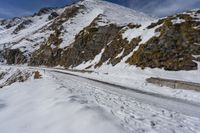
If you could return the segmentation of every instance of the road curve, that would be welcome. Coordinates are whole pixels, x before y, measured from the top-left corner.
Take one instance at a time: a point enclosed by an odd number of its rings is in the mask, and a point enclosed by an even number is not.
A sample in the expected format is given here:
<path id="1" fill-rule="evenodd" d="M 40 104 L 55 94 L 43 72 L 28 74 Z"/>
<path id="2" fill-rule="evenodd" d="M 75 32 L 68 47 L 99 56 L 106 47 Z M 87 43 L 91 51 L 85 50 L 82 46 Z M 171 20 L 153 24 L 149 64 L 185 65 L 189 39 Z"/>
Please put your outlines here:
<path id="1" fill-rule="evenodd" d="M 40 68 L 42 69 L 50 72 L 64 74 L 68 77 L 66 78 L 71 78 L 74 80 L 78 80 L 76 81 L 87 83 L 100 89 L 108 90 L 113 92 L 122 94 L 128 97 L 131 97 L 140 102 L 151 105 L 161 108 L 167 109 L 167 110 L 176 112 L 181 113 L 188 116 L 200 118 L 200 104 L 172 97 L 158 94 L 157 93 L 147 92 L 140 90 L 132 88 L 130 88 L 118 85 L 105 82 L 101 81 L 95 79 L 87 78 L 73 74 L 69 73 L 70 72 L 54 69 L 44 68 Z M 65 80 L 67 79 L 63 79 L 61 80 Z"/>

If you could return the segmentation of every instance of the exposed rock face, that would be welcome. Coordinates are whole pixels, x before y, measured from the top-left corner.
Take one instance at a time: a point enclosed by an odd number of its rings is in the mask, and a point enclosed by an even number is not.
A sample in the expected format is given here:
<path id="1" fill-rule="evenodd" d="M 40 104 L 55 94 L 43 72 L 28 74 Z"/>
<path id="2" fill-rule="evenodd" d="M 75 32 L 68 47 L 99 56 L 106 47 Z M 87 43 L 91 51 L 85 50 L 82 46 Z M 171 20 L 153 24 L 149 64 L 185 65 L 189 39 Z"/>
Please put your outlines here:
<path id="1" fill-rule="evenodd" d="M 3 51 L 0 51 L 0 63 L 3 63 L 4 62 Z"/>
<path id="2" fill-rule="evenodd" d="M 30 20 L 25 20 L 20 24 L 18 25 L 16 29 L 15 29 L 13 33 L 16 34 L 21 30 L 27 28 L 25 27 L 33 22 Z"/>
<path id="3" fill-rule="evenodd" d="M 65 9 L 63 13 L 59 16 L 58 17 L 55 13 L 51 13 L 50 17 L 51 16 L 55 16 L 53 17 L 56 18 L 54 22 L 50 25 L 49 29 L 51 29 L 57 31 L 57 30 L 61 31 L 63 27 L 62 28 L 62 24 L 68 20 L 68 19 L 72 18 L 77 15 L 80 10 L 84 8 L 84 6 L 80 6 L 72 5 L 71 6 Z"/>
<path id="4" fill-rule="evenodd" d="M 192 60 L 196 59 L 192 56 L 195 55 L 200 55 L 200 42 L 200 29 L 198 28 L 194 28 L 200 26 L 200 22 L 196 20 L 189 15 L 185 14 L 181 15 L 177 15 L 176 17 L 171 17 L 161 20 L 156 24 L 153 24 L 150 26 L 162 24 L 162 26 L 156 30 L 160 31 L 161 35 L 159 37 L 155 37 L 149 40 L 146 44 L 142 45 L 141 46 L 138 51 L 137 51 L 129 58 L 127 62 L 132 65 L 136 65 L 143 68 L 145 67 L 158 68 L 163 68 L 167 70 L 190 70 L 197 69 L 197 64 Z M 176 18 L 183 19 L 184 21 L 180 23 L 172 23 L 173 19 L 175 19 Z"/>
<path id="5" fill-rule="evenodd" d="M 19 49 L 7 49 L 3 51 L 2 52 L 4 58 L 7 62 L 7 64 L 23 64 L 27 62 L 27 60 L 26 56 L 23 55 L 23 51 L 22 53 Z"/>
<path id="6" fill-rule="evenodd" d="M 35 66 L 44 65 L 53 67 L 54 66 L 59 65 L 61 54 L 63 50 L 58 48 L 54 48 L 54 49 L 49 46 L 43 45 L 40 48 L 40 49 L 33 53 L 29 63 L 29 65 Z"/>
<path id="7" fill-rule="evenodd" d="M 6 72 L 0 72 L 0 80 L 3 79 L 6 74 Z"/>
<path id="8" fill-rule="evenodd" d="M 16 82 L 23 82 L 29 79 L 32 75 L 33 74 L 29 71 L 25 71 L 27 70 L 23 71 L 18 69 L 15 71 L 13 71 L 15 72 L 11 74 L 9 70 L 8 70 L 5 72 L 3 72 L 3 75 L 6 80 L 0 84 L 0 88 L 2 88 L 6 86 L 10 85 Z M 0 74 L 0 81 L 1 79 L 1 72 Z"/>
<path id="9" fill-rule="evenodd" d="M 90 25 L 82 30 L 76 37 L 74 42 L 70 46 L 65 49 L 59 49 L 58 46 L 62 41 L 59 37 L 59 33 L 52 34 L 49 38 L 46 44 L 42 45 L 40 49 L 33 54 L 31 60 L 30 65 L 44 65 L 51 66 L 62 65 L 66 67 L 75 67 L 85 62 L 92 60 L 104 49 L 100 61 L 96 64 L 92 64 L 96 67 L 99 67 L 106 62 L 113 65 L 120 63 L 123 58 L 128 55 L 140 44 L 141 38 L 139 37 L 135 38 L 130 42 L 122 38 L 124 27 L 120 27 L 116 25 L 112 24 L 104 26 L 96 26 L 97 17 Z M 179 14 L 178 16 L 170 17 L 160 20 L 156 23 L 152 23 L 147 29 L 151 29 L 155 27 L 155 26 L 162 25 L 155 31 L 160 32 L 160 36 L 151 38 L 147 43 L 141 44 L 138 50 L 133 53 L 133 54 L 126 62 L 131 65 L 135 65 L 142 68 L 148 67 L 153 68 L 163 68 L 166 70 L 192 70 L 197 69 L 197 64 L 192 60 L 198 60 L 198 58 L 194 59 L 193 55 L 200 55 L 200 45 L 196 45 L 200 43 L 200 28 L 194 28 L 200 26 L 200 22 L 191 17 L 190 15 L 184 14 L 183 15 Z M 126 26 L 133 29 L 141 27 L 140 25 L 130 24 Z M 177 18 L 182 19 L 182 22 L 178 23 L 173 23 Z M 52 44 L 55 45 L 52 48 Z M 86 67 L 90 69 L 90 66 Z"/>
<path id="10" fill-rule="evenodd" d="M 70 67 L 69 66 L 73 67 L 77 66 L 82 63 L 87 61 L 92 60 L 96 57 L 95 56 L 99 54 L 103 48 L 105 48 L 109 42 L 110 42 L 114 39 L 121 28 L 111 24 L 112 25 L 102 26 L 101 26 L 97 28 L 95 26 L 91 26 L 87 27 L 79 33 L 76 37 L 75 41 L 67 50 L 63 52 L 61 63 L 63 65 L 66 67 Z"/>
<path id="11" fill-rule="evenodd" d="M 56 8 L 48 7 L 47 8 L 43 8 L 39 10 L 40 11 L 36 13 L 32 16 L 37 16 L 35 15 L 40 16 L 42 16 L 40 15 L 46 14 L 53 11 L 53 9 L 54 9 Z"/>
<path id="12" fill-rule="evenodd" d="M 5 20 L 7 19 L 1 20 L 0 25 L 5 26 L 6 29 L 8 29 L 12 27 L 17 25 L 18 24 L 24 20 L 22 18 L 14 17 L 16 18 Z"/>
<path id="13" fill-rule="evenodd" d="M 141 40 L 140 38 L 134 38 L 130 43 L 125 39 L 122 38 L 122 32 L 121 31 L 117 33 L 115 37 L 108 45 L 107 44 L 103 53 L 100 61 L 95 67 L 100 66 L 101 66 L 103 62 L 109 61 L 106 63 L 111 64 L 114 66 L 119 63 L 120 63 L 120 62 L 123 58 L 131 53 L 136 46 L 138 46 L 138 45 Z"/>
<path id="14" fill-rule="evenodd" d="M 59 16 L 59 14 L 55 12 L 53 12 L 49 15 L 48 19 L 51 20 Z"/>
<path id="15" fill-rule="evenodd" d="M 59 64 L 61 53 L 63 50 L 64 49 L 59 49 L 58 47 L 59 45 L 62 41 L 63 40 L 58 37 L 60 33 L 57 29 L 54 34 L 51 34 L 47 41 L 43 44 L 41 45 L 39 49 L 34 52 L 31 56 L 31 58 L 29 62 L 30 65 L 38 66 L 38 65 L 55 66 Z"/>
<path id="16" fill-rule="evenodd" d="M 112 9 L 108 8 L 109 3 L 104 3 L 104 1 L 84 1 L 66 7 L 62 9 L 50 8 L 46 8 L 42 9 L 37 13 L 30 17 L 25 18 L 16 18 L 9 20 L 0 20 L 0 29 L 4 30 L 7 29 L 11 36 L 4 39 L 2 33 L 0 35 L 2 42 L 0 40 L 0 49 L 8 48 L 0 54 L 4 58 L 6 59 L 8 64 L 13 64 L 26 63 L 37 66 L 39 65 L 54 66 L 60 65 L 69 68 L 69 67 L 73 68 L 78 66 L 87 62 L 90 66 L 84 66 L 86 69 L 100 67 L 105 63 L 110 64 L 114 66 L 119 63 L 127 63 L 131 65 L 135 65 L 141 68 L 163 68 L 166 70 L 193 70 L 197 69 L 197 63 L 194 62 L 200 60 L 200 10 L 196 10 L 164 18 L 149 24 L 139 23 L 137 21 L 124 23 L 119 19 L 115 17 L 119 15 L 114 12 L 119 10 L 122 12 L 127 9 L 117 8 L 114 4 Z M 142 21 L 145 15 L 138 16 L 136 13 L 135 17 Z M 34 27 L 38 30 L 30 29 L 26 30 L 30 25 Z M 132 12 L 127 10 L 128 16 L 132 16 Z M 37 28 L 37 24 L 43 24 L 41 27 Z M 114 17 L 110 15 L 113 10 Z M 148 18 L 148 22 L 152 22 L 152 20 Z M 123 18 L 128 19 L 127 17 L 120 16 Z M 93 60 L 98 57 L 97 61 Z M 153 34 L 155 33 L 159 33 L 159 35 Z M 7 41 L 11 38 L 11 42 Z M 83 25 L 78 22 L 83 22 Z M 31 57 L 24 56 L 25 54 Z M 88 63 L 88 62 L 92 62 L 93 64 Z M 98 6 L 103 6 L 99 8 Z"/>
<path id="17" fill-rule="evenodd" d="M 76 37 L 75 42 L 65 49 L 52 48 L 52 47 L 45 45 L 43 46 L 37 51 L 35 53 L 32 57 L 30 64 L 33 65 L 47 65 L 49 66 L 62 65 L 66 67 L 72 66 L 73 67 L 77 66 L 82 63 L 91 60 L 93 60 L 96 55 L 100 53 L 103 48 L 107 46 L 107 44 L 113 40 L 114 39 L 121 28 L 122 27 L 118 27 L 115 25 L 111 25 L 96 27 L 92 24 L 91 25 L 82 30 Z M 40 58 L 42 57 L 48 57 L 46 58 Z M 51 40 L 56 40 L 55 38 Z M 60 44 L 55 42 L 54 42 L 56 44 Z"/>
<path id="18" fill-rule="evenodd" d="M 53 23 L 48 27 L 49 29 L 54 31 L 54 33 L 50 34 L 50 35 L 47 40 L 47 41 L 42 44 L 39 49 L 34 52 L 33 53 L 30 60 L 29 64 L 32 65 L 36 66 L 40 65 L 53 66 L 60 65 L 61 60 L 61 56 L 63 52 L 64 49 L 60 49 L 59 46 L 62 42 L 62 39 L 59 37 L 63 28 L 62 24 L 72 17 L 76 16 L 79 11 L 85 7 L 81 6 L 79 6 L 73 5 L 65 9 L 65 11 L 59 16 L 57 16 Z M 56 16 L 55 13 L 54 15 Z M 52 13 L 51 14 L 52 16 Z"/>

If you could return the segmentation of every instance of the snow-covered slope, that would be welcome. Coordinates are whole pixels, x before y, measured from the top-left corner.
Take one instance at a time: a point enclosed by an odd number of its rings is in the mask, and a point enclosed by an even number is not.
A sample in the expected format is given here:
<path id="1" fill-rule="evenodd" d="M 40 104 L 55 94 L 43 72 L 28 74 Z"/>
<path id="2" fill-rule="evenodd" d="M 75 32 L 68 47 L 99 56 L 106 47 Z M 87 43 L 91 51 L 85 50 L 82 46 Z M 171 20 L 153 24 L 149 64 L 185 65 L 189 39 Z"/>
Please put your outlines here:
<path id="1" fill-rule="evenodd" d="M 176 132 L 181 133 L 198 133 L 200 129 L 200 119 L 197 114 L 193 115 L 192 109 L 195 109 L 198 113 L 199 106 L 191 105 L 187 103 L 177 101 L 167 99 L 162 99 L 162 97 L 152 99 L 148 101 L 138 100 L 138 94 L 130 91 L 92 81 L 86 79 L 50 71 L 41 71 L 42 79 L 29 78 L 26 82 L 21 83 L 17 82 L 11 85 L 0 89 L 0 131 L 3 133 L 151 133 L 172 133 Z M 39 71 L 35 68 L 31 69 L 20 67 L 21 68 L 0 66 L 0 71 L 8 72 L 10 75 L 16 72 L 16 70 L 20 70 L 26 72 Z M 150 96 L 146 95 L 140 94 L 141 98 L 139 98 L 148 100 Z M 164 100 L 167 103 L 163 103 Z M 164 105 L 162 106 L 156 106 L 158 105 Z"/>
<path id="2" fill-rule="evenodd" d="M 126 70 L 128 67 L 133 74 L 133 75 L 139 71 L 147 72 L 139 69 L 150 69 L 151 73 L 162 72 L 167 74 L 167 70 L 174 71 L 172 75 L 165 74 L 164 78 L 172 78 L 189 81 L 187 77 L 183 78 L 177 75 L 177 71 L 184 70 L 190 77 L 197 76 L 197 72 L 199 68 L 200 54 L 200 39 L 200 23 L 199 19 L 200 13 L 198 9 L 168 17 L 157 19 L 151 17 L 144 14 L 125 7 L 101 0 L 84 0 L 62 8 L 45 8 L 31 16 L 18 18 L 14 18 L 9 20 L 0 20 L 0 60 L 5 59 L 8 64 L 19 64 L 26 63 L 37 66 L 39 65 L 54 66 L 61 66 L 65 68 L 94 71 L 109 73 L 113 73 Z M 199 78 L 195 78 L 194 82 L 200 82 Z M 142 83 L 145 83 L 145 78 L 143 76 Z M 158 67 L 158 71 L 151 70 Z M 149 74 L 153 76 L 157 74 Z M 108 67 L 110 71 L 107 71 Z M 190 72 L 186 71 L 194 70 Z"/>
<path id="3" fill-rule="evenodd" d="M 60 47 L 63 48 L 70 44 L 74 41 L 75 37 L 75 35 L 79 33 L 83 28 L 87 26 L 97 17 L 101 18 L 100 19 L 98 23 L 98 25 L 107 25 L 113 23 L 119 25 L 126 25 L 130 23 L 134 23 L 141 24 L 147 21 L 150 21 L 154 19 L 142 13 L 132 10 L 128 8 L 111 3 L 106 1 L 100 0 L 84 0 L 86 1 L 79 2 L 78 5 L 83 5 L 85 8 L 79 14 L 65 22 L 63 25 L 65 30 L 66 31 L 62 37 L 63 41 L 64 40 L 61 44 Z"/>
<path id="4" fill-rule="evenodd" d="M 155 19 L 143 13 L 127 8 L 116 4 L 101 0 L 86 0 L 82 2 L 81 2 L 90 12 L 95 11 L 97 11 L 104 16 L 103 18 L 108 21 L 106 22 L 115 23 L 119 25 L 125 25 L 131 23 L 135 23 L 140 24 L 147 21 Z"/>
<path id="5" fill-rule="evenodd" d="M 48 21 L 48 19 L 49 13 L 45 14 L 41 15 L 43 16 L 38 16 L 24 17 L 15 19 L 7 20 L 2 20 L 1 28 L 0 33 L 0 49 L 9 48 L 13 49 L 20 48 L 21 51 L 23 52 L 29 50 L 27 51 L 32 52 L 36 49 L 33 49 L 45 40 L 44 39 L 48 37 L 49 36 L 49 32 L 42 32 L 42 28 L 43 29 L 52 21 Z M 4 24 L 4 21 L 8 21 L 6 22 Z"/>
<path id="6" fill-rule="evenodd" d="M 19 48 L 24 52 L 25 51 L 29 53 L 33 52 L 35 50 L 49 37 L 51 33 L 54 33 L 54 30 L 47 28 L 56 23 L 62 21 L 59 26 L 63 25 L 63 30 L 61 30 L 61 34 L 60 36 L 64 41 L 60 44 L 60 48 L 64 48 L 73 42 L 75 38 L 75 35 L 79 33 L 82 29 L 90 24 L 94 19 L 100 15 L 102 16 L 101 24 L 106 25 L 106 24 L 115 23 L 118 25 L 124 25 L 130 23 L 137 23 L 141 24 L 145 21 L 147 21 L 154 19 L 146 15 L 124 7 L 111 3 L 104 1 L 98 0 L 85 0 L 77 3 L 73 5 L 62 8 L 54 9 L 42 9 L 39 13 L 29 17 L 16 18 L 9 20 L 0 20 L 0 49 L 6 48 L 10 48 L 14 49 Z M 70 9 L 74 7 L 81 7 L 76 11 L 75 15 L 70 16 L 69 15 L 67 19 L 64 14 L 68 14 Z M 49 20 L 49 16 L 50 16 L 52 12 L 56 12 L 59 16 Z M 16 28 L 20 29 L 20 31 L 16 32 Z"/>
<path id="7" fill-rule="evenodd" d="M 174 84 L 174 90 L 158 82 L 159 86 L 148 83 L 146 78 L 157 77 L 163 79 L 179 80 L 183 81 L 200 83 L 200 14 L 198 9 L 168 17 L 156 19 L 139 12 L 102 0 L 81 0 L 80 2 L 61 8 L 44 8 L 34 15 L 24 17 L 5 20 L 0 20 L 0 63 L 13 64 L 27 64 L 33 66 L 41 66 L 56 67 L 71 70 L 71 73 L 122 86 L 139 91 L 179 98 L 199 103 L 199 99 L 200 94 L 197 89 L 185 90 L 176 84 Z M 0 87 L 3 87 L 0 94 L 0 131 L 5 132 L 48 132 L 81 132 L 85 131 L 92 132 L 121 132 L 125 131 L 130 132 L 199 132 L 199 119 L 193 118 L 174 112 L 168 111 L 161 108 L 149 106 L 140 102 L 121 94 L 110 92 L 107 87 L 92 85 L 73 76 L 67 76 L 50 72 L 40 71 L 44 78 L 40 80 L 35 80 L 28 78 L 26 83 L 7 84 L 6 80 L 17 72 L 7 68 L 0 73 Z M 31 75 L 33 69 L 24 69 L 23 67 L 24 72 Z M 19 79 L 23 80 L 19 74 Z M 77 128 L 78 124 L 82 128 Z M 16 81 L 11 78 L 10 81 Z"/>

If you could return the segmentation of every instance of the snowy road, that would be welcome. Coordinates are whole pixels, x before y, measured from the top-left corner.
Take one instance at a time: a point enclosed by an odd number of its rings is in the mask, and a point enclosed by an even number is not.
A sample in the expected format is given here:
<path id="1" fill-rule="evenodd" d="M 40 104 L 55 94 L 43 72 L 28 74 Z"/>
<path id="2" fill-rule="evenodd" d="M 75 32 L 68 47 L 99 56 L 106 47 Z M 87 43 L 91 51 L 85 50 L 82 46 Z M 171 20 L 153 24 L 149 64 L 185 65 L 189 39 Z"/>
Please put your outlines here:
<path id="1" fill-rule="evenodd" d="M 154 93 L 142 91 L 142 90 L 135 89 L 121 86 L 108 83 L 99 81 L 97 80 L 85 78 L 78 76 L 70 74 L 69 73 L 57 70 L 50 70 L 48 71 L 65 74 L 66 77 L 71 79 L 71 78 L 80 82 L 89 84 L 107 91 L 112 91 L 117 93 L 122 94 L 126 96 L 131 97 L 135 99 L 140 102 L 163 108 L 165 108 L 165 109 L 177 112 L 187 115 L 200 118 L 200 104 L 176 98 L 166 96 Z"/>
<path id="2" fill-rule="evenodd" d="M 0 132 L 5 133 L 84 133 L 200 133 L 200 120 L 198 110 L 200 110 L 198 105 L 172 98 L 171 100 L 165 96 L 155 95 L 151 93 L 145 93 L 118 86 L 95 81 L 80 77 L 64 73 L 64 71 L 59 72 L 59 70 L 53 69 L 47 69 L 45 70 L 39 70 L 43 78 L 38 80 L 32 78 L 23 83 L 18 83 L 18 82 L 0 89 Z M 42 68 L 34 68 L 20 67 L 21 70 L 35 71 Z M 9 72 L 13 72 L 16 70 L 4 69 Z M 18 69 L 14 65 L 11 69 Z"/>
<path id="3" fill-rule="evenodd" d="M 54 70 L 48 71 L 53 75 L 56 80 L 65 88 L 74 88 L 74 92 L 72 92 L 76 94 L 76 100 L 82 103 L 93 103 L 107 110 L 112 114 L 125 129 L 130 132 L 173 132 L 184 133 L 195 132 L 199 133 L 200 129 L 200 106 L 184 101 L 176 99 L 169 99 L 168 97 L 140 92 L 121 87 L 114 85 L 104 83 L 91 80 L 85 78 L 79 77 L 62 72 Z"/>

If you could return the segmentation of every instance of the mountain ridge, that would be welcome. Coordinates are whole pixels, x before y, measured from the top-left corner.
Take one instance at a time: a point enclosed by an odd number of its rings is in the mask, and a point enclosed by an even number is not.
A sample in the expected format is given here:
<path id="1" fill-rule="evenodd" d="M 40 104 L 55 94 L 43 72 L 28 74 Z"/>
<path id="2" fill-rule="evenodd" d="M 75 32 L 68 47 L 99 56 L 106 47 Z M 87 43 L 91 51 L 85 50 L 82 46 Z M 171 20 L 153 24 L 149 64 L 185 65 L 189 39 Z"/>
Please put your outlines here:
<path id="1" fill-rule="evenodd" d="M 62 8 L 44 8 L 30 17 L 15 18 L 8 20 L 0 20 L 0 42 L 1 58 L 5 59 L 8 64 L 14 64 L 27 63 L 30 65 L 34 65 L 61 66 L 73 68 L 88 69 L 101 67 L 105 63 L 114 65 L 125 63 L 143 68 L 149 67 L 152 68 L 163 68 L 167 70 L 193 70 L 197 69 L 197 64 L 192 60 L 200 60 L 196 55 L 200 55 L 198 51 L 199 47 L 195 45 L 195 44 L 200 42 L 198 39 L 199 28 L 194 29 L 194 26 L 199 27 L 199 9 L 191 10 L 192 11 L 160 19 L 156 19 L 139 12 L 106 1 L 98 0 L 84 0 Z M 185 47 L 191 48 L 191 51 L 186 51 Z M 171 34 L 178 37 L 177 38 L 169 36 Z M 97 61 L 96 59 L 98 55 L 100 56 Z M 167 52 L 169 56 L 166 56 L 165 52 Z"/>

